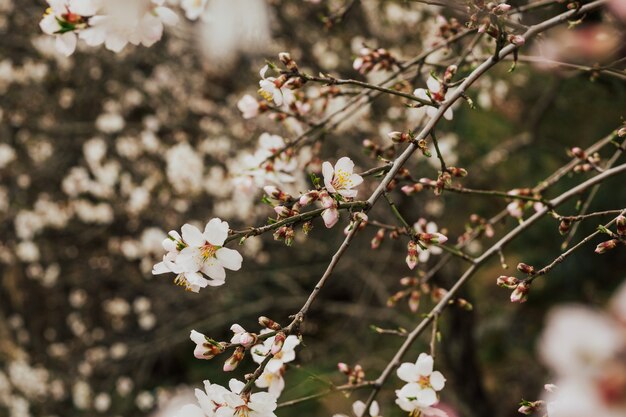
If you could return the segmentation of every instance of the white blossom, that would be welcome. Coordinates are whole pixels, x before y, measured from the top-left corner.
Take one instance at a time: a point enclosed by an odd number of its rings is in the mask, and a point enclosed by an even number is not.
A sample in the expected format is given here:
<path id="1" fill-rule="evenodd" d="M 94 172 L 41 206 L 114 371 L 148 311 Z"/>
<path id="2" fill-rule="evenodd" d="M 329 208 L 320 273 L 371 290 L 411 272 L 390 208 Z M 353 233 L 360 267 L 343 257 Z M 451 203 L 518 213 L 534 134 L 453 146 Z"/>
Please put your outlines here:
<path id="1" fill-rule="evenodd" d="M 440 391 L 445 386 L 445 379 L 439 371 L 433 371 L 434 360 L 431 356 L 425 353 L 421 353 L 415 363 L 405 363 L 401 364 L 397 371 L 398 377 L 408 383 L 396 392 L 397 397 L 396 404 L 405 411 L 413 412 L 417 409 L 430 407 L 438 403 L 437 391 Z"/>
<path id="2" fill-rule="evenodd" d="M 363 179 L 360 175 L 353 173 L 354 169 L 354 162 L 348 157 L 341 157 L 333 167 L 330 162 L 324 162 L 322 166 L 322 171 L 326 188 L 331 193 L 336 193 L 347 198 L 354 198 L 357 194 L 357 190 L 352 189 L 362 183 Z"/>

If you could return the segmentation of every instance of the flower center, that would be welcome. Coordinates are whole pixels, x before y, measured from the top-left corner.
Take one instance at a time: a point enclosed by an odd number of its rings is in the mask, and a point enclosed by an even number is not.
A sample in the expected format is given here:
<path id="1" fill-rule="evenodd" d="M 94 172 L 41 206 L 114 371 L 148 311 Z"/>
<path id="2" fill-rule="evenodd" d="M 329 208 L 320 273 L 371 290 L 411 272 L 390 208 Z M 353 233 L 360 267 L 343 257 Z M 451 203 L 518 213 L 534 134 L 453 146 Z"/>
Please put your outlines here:
<path id="1" fill-rule="evenodd" d="M 354 182 L 350 179 L 350 175 L 346 171 L 341 169 L 336 171 L 332 183 L 333 187 L 336 189 L 350 188 Z"/>
<path id="2" fill-rule="evenodd" d="M 250 413 L 250 409 L 246 406 L 248 405 L 242 405 L 235 408 L 235 414 L 239 417 L 249 417 Z"/>
<path id="3" fill-rule="evenodd" d="M 420 375 L 418 382 L 418 383 L 422 388 L 426 388 L 430 387 L 430 380 L 429 376 L 426 376 Z"/>
<path id="4" fill-rule="evenodd" d="M 215 257 L 215 254 L 219 247 L 206 243 L 201 249 L 201 253 L 204 260 Z"/>

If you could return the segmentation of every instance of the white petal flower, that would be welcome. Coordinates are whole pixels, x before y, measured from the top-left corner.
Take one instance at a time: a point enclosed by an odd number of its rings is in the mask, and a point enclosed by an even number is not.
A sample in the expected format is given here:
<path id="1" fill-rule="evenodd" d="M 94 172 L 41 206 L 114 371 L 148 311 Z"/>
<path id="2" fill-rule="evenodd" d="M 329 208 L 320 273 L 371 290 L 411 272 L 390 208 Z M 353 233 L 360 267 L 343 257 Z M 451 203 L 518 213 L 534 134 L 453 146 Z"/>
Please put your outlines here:
<path id="1" fill-rule="evenodd" d="M 580 306 L 573 305 L 554 308 L 548 315 L 545 329 L 540 339 L 539 346 L 539 352 L 545 363 L 560 375 L 566 376 L 570 375 L 574 376 L 589 377 L 610 361 L 623 345 L 623 335 L 614 321 L 602 313 Z"/>
<path id="2" fill-rule="evenodd" d="M 229 229 L 228 223 L 215 218 L 208 221 L 203 233 L 195 226 L 188 224 L 183 225 L 181 229 L 182 236 L 173 231 L 169 233 L 169 238 L 162 243 L 167 252 L 162 261 L 154 266 L 152 274 L 159 274 L 167 272 L 172 272 L 178 274 L 175 282 L 197 293 L 201 287 L 224 285 L 226 274 L 225 269 L 236 271 L 240 269 L 243 259 L 240 253 L 233 249 L 222 247 L 227 237 Z"/>
<path id="3" fill-rule="evenodd" d="M 415 363 L 405 363 L 401 364 L 397 371 L 398 377 L 408 383 L 401 389 L 396 391 L 397 398 L 396 402 L 403 410 L 411 412 L 415 410 L 433 406 L 438 403 L 437 391 L 440 391 L 445 386 L 445 379 L 439 371 L 433 371 L 434 360 L 431 356 L 425 353 L 421 353 Z"/>
<path id="4" fill-rule="evenodd" d="M 331 193 L 337 193 L 347 198 L 354 198 L 357 194 L 357 190 L 352 189 L 362 183 L 363 179 L 360 175 L 353 173 L 354 169 L 354 163 L 349 157 L 342 157 L 336 162 L 334 169 L 328 161 L 324 162 L 322 166 L 322 172 L 326 189 Z"/>

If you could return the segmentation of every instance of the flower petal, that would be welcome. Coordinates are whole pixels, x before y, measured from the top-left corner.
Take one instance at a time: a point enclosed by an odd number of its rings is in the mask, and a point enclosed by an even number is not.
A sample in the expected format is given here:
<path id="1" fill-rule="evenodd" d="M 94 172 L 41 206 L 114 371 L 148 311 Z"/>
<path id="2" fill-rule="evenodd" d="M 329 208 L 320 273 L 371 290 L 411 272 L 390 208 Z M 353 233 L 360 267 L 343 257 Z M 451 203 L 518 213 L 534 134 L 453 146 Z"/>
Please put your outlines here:
<path id="1" fill-rule="evenodd" d="M 216 262 L 209 263 L 208 262 L 203 264 L 202 268 L 202 272 L 214 280 L 220 281 L 224 281 L 226 276 L 225 272 L 224 267 Z"/>
<path id="2" fill-rule="evenodd" d="M 418 358 L 415 364 L 416 366 L 416 370 L 419 375 L 426 376 L 430 375 L 433 371 L 434 360 L 431 356 L 425 353 L 421 353 Z"/>
<path id="3" fill-rule="evenodd" d="M 198 272 L 202 267 L 202 255 L 200 249 L 197 247 L 188 247 L 183 249 L 177 257 L 175 263 L 186 272 Z"/>
<path id="4" fill-rule="evenodd" d="M 211 244 L 217 246 L 222 246 L 228 235 L 229 227 L 228 223 L 222 221 L 218 218 L 212 218 L 207 224 L 204 231 L 203 238 Z"/>
<path id="5" fill-rule="evenodd" d="M 205 239 L 202 234 L 200 230 L 196 227 L 189 224 L 184 224 L 181 229 L 182 233 L 182 237 L 185 242 L 190 246 L 200 247 L 205 244 Z"/>
<path id="6" fill-rule="evenodd" d="M 359 400 L 360 401 L 355 401 L 352 406 L 353 413 L 354 413 L 356 417 L 362 417 L 364 416 L 365 408 L 366 408 L 365 403 Z"/>
<path id="7" fill-rule="evenodd" d="M 436 393 L 433 389 L 429 388 L 424 388 L 426 389 L 423 389 L 418 393 L 416 397 L 418 402 L 426 406 L 430 406 L 435 404 L 439 401 L 438 400 Z"/>
<path id="8" fill-rule="evenodd" d="M 435 79 L 434 77 L 430 76 L 427 80 L 427 84 L 428 88 L 431 92 L 436 93 L 440 91 L 441 86 L 440 82 Z"/>
<path id="9" fill-rule="evenodd" d="M 354 162 L 348 157 L 343 157 L 339 159 L 335 165 L 335 171 L 343 171 L 348 174 L 352 174 L 354 169 Z"/>
<path id="10" fill-rule="evenodd" d="M 219 261 L 224 268 L 235 271 L 239 270 L 241 267 L 243 259 L 241 254 L 236 250 L 223 247 L 216 252 L 216 256 Z"/>
<path id="11" fill-rule="evenodd" d="M 322 164 L 322 172 L 325 186 L 329 192 L 335 192 L 335 190 L 333 186 L 332 187 L 332 182 L 334 175 L 334 170 L 330 162 L 326 161 Z"/>
<path id="12" fill-rule="evenodd" d="M 406 382 L 415 382 L 419 380 L 419 374 L 417 366 L 415 364 L 406 362 L 408 363 L 402 363 L 397 370 L 397 376 L 402 380 Z"/>
<path id="13" fill-rule="evenodd" d="M 430 383 L 432 387 L 435 391 L 439 391 L 443 389 L 445 385 L 446 380 L 442 373 L 438 371 L 434 371 L 430 376 Z"/>

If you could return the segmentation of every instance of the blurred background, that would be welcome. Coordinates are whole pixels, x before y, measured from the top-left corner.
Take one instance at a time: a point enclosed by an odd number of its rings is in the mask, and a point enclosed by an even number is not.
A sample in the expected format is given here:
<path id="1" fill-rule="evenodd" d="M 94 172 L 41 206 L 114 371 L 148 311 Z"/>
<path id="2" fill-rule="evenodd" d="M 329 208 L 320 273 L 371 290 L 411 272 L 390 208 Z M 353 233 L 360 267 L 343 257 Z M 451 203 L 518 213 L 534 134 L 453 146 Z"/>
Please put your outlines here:
<path id="1" fill-rule="evenodd" d="M 243 119 L 236 103 L 245 94 L 256 96 L 260 68 L 280 51 L 288 51 L 307 73 L 329 72 L 347 78 L 365 79 L 351 65 L 362 45 L 386 48 L 403 61 L 414 57 L 433 42 L 440 30 L 439 14 L 454 17 L 449 10 L 411 2 L 366 0 L 356 3 L 340 23 L 326 25 L 323 18 L 344 7 L 345 1 L 209 0 L 207 18 L 197 22 L 183 21 L 152 48 L 128 47 L 120 54 L 85 47 L 69 58 L 59 56 L 37 25 L 46 3 L 33 0 L 0 0 L 0 416 L 167 416 L 206 379 L 224 384 L 231 376 L 220 371 L 225 357 L 209 361 L 194 360 L 189 333 L 193 328 L 221 341 L 229 338 L 232 322 L 253 330 L 259 314 L 285 323 L 301 306 L 341 242 L 347 218 L 329 232 L 318 218 L 308 239 L 299 234 L 290 249 L 268 235 L 250 239 L 241 248 L 245 261 L 241 271 L 228 274 L 226 286 L 190 293 L 172 284 L 173 276 L 151 275 L 152 265 L 161 259 L 164 234 L 188 222 L 202 224 L 217 215 L 236 229 L 263 224 L 273 211 L 261 202 L 262 192 L 248 193 L 235 186 L 228 169 L 237 166 L 244 151 L 253 152 L 263 131 L 294 139 L 304 127 L 296 120 Z M 449 308 L 439 322 L 442 335 L 437 365 L 449 382 L 441 400 L 460 416 L 515 416 L 521 398 L 536 398 L 549 377 L 534 353 L 546 311 L 556 303 L 579 302 L 601 307 L 626 274 L 623 249 L 595 256 L 595 240 L 536 284 L 526 305 L 510 304 L 508 291 L 495 287 L 496 276 L 514 273 L 514 266 L 521 261 L 541 267 L 559 255 L 562 241 L 556 221 L 546 218 L 504 251 L 508 273 L 496 259 L 483 267 L 461 294 L 475 309 Z M 469 170 L 464 186 L 502 190 L 534 186 L 571 159 L 566 151 L 573 146 L 586 147 L 620 127 L 626 106 L 624 75 L 521 63 L 510 73 L 510 63 L 501 64 L 469 92 L 477 107 L 458 106 L 453 121 L 442 123 L 440 135 L 447 162 Z M 388 308 L 388 299 L 402 288 L 398 280 L 411 274 L 404 261 L 407 242 L 387 238 L 375 252 L 369 248 L 376 228 L 361 231 L 314 306 L 303 328 L 304 343 L 287 373 L 282 401 L 321 391 L 330 384 L 345 384 L 345 377 L 336 370 L 337 362 L 363 365 L 367 378 L 376 378 L 403 340 L 395 336 L 375 334 L 369 326 L 411 329 L 432 304 L 425 295 L 417 312 L 410 311 L 405 299 Z M 323 161 L 349 155 L 362 171 L 380 164 L 360 145 L 365 138 L 384 145 L 387 131 L 415 128 L 416 114 L 399 99 L 378 98 L 322 137 L 324 146 L 309 151 Z M 568 32 L 555 31 L 522 52 L 587 65 L 608 65 L 625 54 L 619 14 L 604 10 L 585 19 L 589 35 L 572 41 Z M 408 197 L 396 190 L 392 197 L 411 223 L 421 218 L 436 222 L 453 242 L 464 233 L 471 213 L 488 218 L 505 208 L 507 202 L 487 197 L 424 192 Z M 278 415 L 323 416 L 347 410 L 360 393 L 347 398 L 338 393 L 278 411 Z M 590 210 L 626 208 L 624 177 L 605 182 L 591 203 Z M 436 178 L 438 161 L 415 156 L 408 165 L 414 177 Z M 463 271 L 464 263 L 453 261 L 435 275 L 433 283 L 447 289 Z M 384 416 L 402 415 L 393 402 L 400 381 L 394 377 L 379 399 Z M 477 255 L 517 222 L 509 216 L 495 227 L 496 237 L 475 242 L 467 250 Z M 552 198 L 592 174 L 571 174 L 545 194 Z M 559 4 L 538 11 L 522 22 L 528 25 L 566 9 Z M 311 119 L 341 106 L 355 89 L 348 88 Z M 493 46 L 486 42 L 477 46 L 469 61 L 487 56 Z M 592 220 L 581 225 L 574 242 L 592 232 L 599 222 Z M 422 66 L 412 87 L 423 87 L 431 67 Z M 574 214 L 586 194 L 560 209 L 563 215 Z M 434 62 L 459 53 L 457 45 L 429 58 Z M 411 349 L 407 361 L 427 349 L 427 337 Z M 365 197 L 377 184 L 371 177 L 359 192 Z M 237 370 L 239 376 L 255 367 L 248 359 Z M 425 271 L 440 259 L 435 255 L 418 267 Z M 393 220 L 382 206 L 371 215 Z M 304 174 L 295 187 L 304 192 L 308 183 Z M 319 94 L 320 86 L 306 86 L 307 94 Z M 615 152 L 609 147 L 600 153 L 605 161 Z M 367 78 L 374 83 L 382 74 L 371 73 Z"/>

